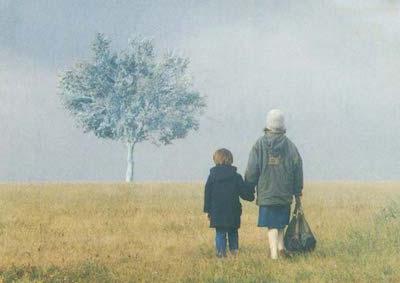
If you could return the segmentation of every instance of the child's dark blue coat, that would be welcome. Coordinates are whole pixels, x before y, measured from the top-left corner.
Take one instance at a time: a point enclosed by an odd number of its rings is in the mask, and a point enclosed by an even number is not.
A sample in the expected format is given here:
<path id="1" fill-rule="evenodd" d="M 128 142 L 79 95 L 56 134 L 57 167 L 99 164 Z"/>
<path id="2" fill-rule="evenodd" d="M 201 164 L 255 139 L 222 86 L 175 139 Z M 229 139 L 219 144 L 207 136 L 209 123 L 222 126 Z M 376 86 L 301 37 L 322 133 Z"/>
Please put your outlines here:
<path id="1" fill-rule="evenodd" d="M 240 197 L 245 200 L 252 201 L 254 200 L 254 190 L 251 186 L 247 186 L 243 180 L 242 176 L 236 172 L 236 167 L 228 165 L 218 165 L 210 169 L 210 174 L 206 182 L 205 191 L 204 212 L 208 213 L 210 217 L 210 227 L 215 228 L 240 228 L 241 204 L 239 198 Z"/>

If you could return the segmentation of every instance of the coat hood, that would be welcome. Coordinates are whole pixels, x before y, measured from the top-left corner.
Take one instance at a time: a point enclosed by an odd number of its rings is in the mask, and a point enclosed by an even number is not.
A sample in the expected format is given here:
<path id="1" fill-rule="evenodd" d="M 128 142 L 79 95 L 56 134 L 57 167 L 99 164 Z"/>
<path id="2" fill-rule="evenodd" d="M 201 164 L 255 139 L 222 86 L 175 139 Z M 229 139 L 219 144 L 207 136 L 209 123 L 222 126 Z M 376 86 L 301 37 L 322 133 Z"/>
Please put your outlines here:
<path id="1" fill-rule="evenodd" d="M 210 174 L 214 177 L 212 178 L 218 181 L 227 179 L 231 178 L 235 175 L 236 175 L 237 168 L 235 166 L 227 165 L 218 165 L 212 168 L 211 167 Z"/>
<path id="2" fill-rule="evenodd" d="M 274 154 L 283 152 L 286 147 L 287 143 L 287 139 L 285 135 L 282 133 L 274 133 L 268 132 L 265 134 L 267 141 L 267 146 L 268 150 L 272 152 Z"/>

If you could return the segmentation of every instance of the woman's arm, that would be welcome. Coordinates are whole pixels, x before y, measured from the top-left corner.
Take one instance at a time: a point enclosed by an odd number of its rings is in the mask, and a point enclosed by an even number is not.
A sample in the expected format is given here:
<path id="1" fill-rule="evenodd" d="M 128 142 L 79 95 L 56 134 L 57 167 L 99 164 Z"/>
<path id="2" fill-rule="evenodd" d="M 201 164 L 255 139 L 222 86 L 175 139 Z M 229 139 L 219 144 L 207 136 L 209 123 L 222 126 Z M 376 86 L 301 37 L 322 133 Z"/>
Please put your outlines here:
<path id="1" fill-rule="evenodd" d="M 245 175 L 245 182 L 251 184 L 254 188 L 257 184 L 260 176 L 260 169 L 258 153 L 257 146 L 257 142 L 253 147 L 249 155 L 249 158 L 247 167 Z"/>
<path id="2" fill-rule="evenodd" d="M 302 195 L 303 185 L 303 169 L 301 156 L 298 154 L 297 153 L 298 156 L 295 161 L 294 166 L 294 190 L 293 194 L 298 197 L 299 197 Z"/>

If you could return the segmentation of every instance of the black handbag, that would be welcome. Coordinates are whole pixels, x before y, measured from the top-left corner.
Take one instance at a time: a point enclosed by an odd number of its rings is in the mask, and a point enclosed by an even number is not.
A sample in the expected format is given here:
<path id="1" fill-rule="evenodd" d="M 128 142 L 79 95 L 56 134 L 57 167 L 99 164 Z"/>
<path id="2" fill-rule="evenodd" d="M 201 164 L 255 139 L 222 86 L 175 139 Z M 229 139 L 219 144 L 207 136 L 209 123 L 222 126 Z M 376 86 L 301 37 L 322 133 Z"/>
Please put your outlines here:
<path id="1" fill-rule="evenodd" d="M 291 220 L 286 230 L 284 237 L 284 242 L 286 250 L 293 252 L 309 252 L 315 249 L 316 245 L 316 239 L 311 230 L 310 227 L 305 218 L 303 210 L 300 203 L 295 205 L 296 206 Z"/>

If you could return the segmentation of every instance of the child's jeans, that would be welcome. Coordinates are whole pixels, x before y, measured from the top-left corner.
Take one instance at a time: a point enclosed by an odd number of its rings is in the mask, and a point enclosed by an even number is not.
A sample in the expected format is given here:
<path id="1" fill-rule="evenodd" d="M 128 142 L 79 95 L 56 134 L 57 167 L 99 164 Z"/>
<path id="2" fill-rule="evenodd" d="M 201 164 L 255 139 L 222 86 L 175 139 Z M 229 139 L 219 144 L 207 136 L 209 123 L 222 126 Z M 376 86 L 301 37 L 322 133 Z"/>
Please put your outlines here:
<path id="1" fill-rule="evenodd" d="M 232 252 L 237 252 L 238 248 L 238 229 L 236 228 L 227 229 L 225 228 L 216 228 L 216 238 L 215 238 L 217 254 L 218 257 L 225 257 L 226 255 L 227 237 L 228 235 L 229 245 L 229 250 Z"/>

